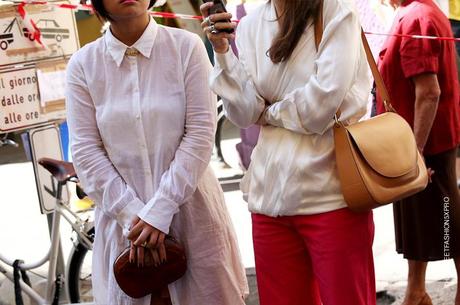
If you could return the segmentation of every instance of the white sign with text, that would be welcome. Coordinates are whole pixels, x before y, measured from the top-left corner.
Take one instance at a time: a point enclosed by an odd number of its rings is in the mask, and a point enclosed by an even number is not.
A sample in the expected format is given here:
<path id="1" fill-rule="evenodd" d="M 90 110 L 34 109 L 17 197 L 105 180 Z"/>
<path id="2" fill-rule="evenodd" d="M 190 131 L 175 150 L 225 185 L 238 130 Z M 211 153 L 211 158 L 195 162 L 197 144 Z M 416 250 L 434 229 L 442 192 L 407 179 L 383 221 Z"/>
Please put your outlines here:
<path id="1" fill-rule="evenodd" d="M 41 122 L 39 97 L 38 88 L 38 82 L 35 69 L 27 69 L 23 70 L 15 71 L 0 74 L 0 131 L 10 131 L 21 127 L 32 126 Z"/>
<path id="2" fill-rule="evenodd" d="M 0 73 L 0 134 L 33 127 L 40 124 L 65 118 L 65 103 L 63 97 L 64 87 L 63 72 L 62 67 L 66 64 L 62 62 L 54 65 L 58 68 L 53 69 L 44 67 L 41 71 L 41 80 L 37 75 L 37 68 L 31 68 Z M 40 95 L 45 96 L 45 101 L 42 106 Z M 55 84 L 45 83 L 52 80 L 57 82 Z M 41 92 L 39 92 L 39 83 L 41 82 Z"/>

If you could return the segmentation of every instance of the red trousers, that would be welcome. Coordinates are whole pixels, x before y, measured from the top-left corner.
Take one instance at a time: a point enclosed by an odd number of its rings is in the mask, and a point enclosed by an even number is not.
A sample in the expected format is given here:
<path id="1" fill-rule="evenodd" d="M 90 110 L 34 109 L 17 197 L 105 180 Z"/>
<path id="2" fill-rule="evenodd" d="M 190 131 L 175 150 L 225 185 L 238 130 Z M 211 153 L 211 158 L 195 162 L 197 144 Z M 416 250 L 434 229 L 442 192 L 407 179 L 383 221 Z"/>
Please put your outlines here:
<path id="1" fill-rule="evenodd" d="M 257 214 L 252 214 L 253 234 L 257 278 L 260 301 L 262 305 L 376 305 L 375 280 L 372 247 L 374 232 L 373 216 L 371 212 L 359 214 L 351 212 L 348 208 L 316 215 L 279 217 L 275 218 Z"/>

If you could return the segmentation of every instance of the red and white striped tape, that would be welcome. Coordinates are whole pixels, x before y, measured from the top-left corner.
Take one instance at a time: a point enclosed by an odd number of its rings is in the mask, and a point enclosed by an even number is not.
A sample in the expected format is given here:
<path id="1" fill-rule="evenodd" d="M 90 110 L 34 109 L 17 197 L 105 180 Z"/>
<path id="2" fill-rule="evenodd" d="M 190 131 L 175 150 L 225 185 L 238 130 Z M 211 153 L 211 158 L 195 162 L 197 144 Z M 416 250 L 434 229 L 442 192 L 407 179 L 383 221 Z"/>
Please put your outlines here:
<path id="1" fill-rule="evenodd" d="M 389 34 L 370 32 L 365 32 L 365 34 L 370 35 L 389 36 L 393 36 L 405 38 L 420 39 L 427 39 L 447 41 L 456 41 L 460 42 L 460 38 L 450 37 L 425 36 L 423 35 L 415 35 L 393 34 Z M 151 11 L 153 12 L 150 12 L 152 16 L 166 18 L 171 18 L 176 19 L 174 18 L 189 19 L 201 20 L 204 18 L 201 16 L 197 16 L 182 14 L 163 12 Z M 232 21 L 239 22 L 239 20 L 238 20 L 234 20 Z"/>
<path id="2" fill-rule="evenodd" d="M 56 3 L 44 1 L 22 1 L 20 2 L 14 1 L 12 2 L 21 5 L 46 5 L 51 6 L 76 10 L 92 11 L 93 9 L 91 5 L 81 4 L 76 5 L 72 4 L 62 3 Z"/>
<path id="3" fill-rule="evenodd" d="M 27 29 L 33 33 L 35 40 L 44 46 L 41 40 L 41 36 L 40 31 L 36 25 L 33 21 L 28 15 L 24 8 L 25 4 L 48 5 L 63 8 L 77 10 L 92 11 L 93 9 L 91 5 L 78 4 L 80 5 L 54 3 L 45 1 L 24 1 L 18 3 L 18 11 Z M 370 32 L 365 32 L 365 34 L 369 35 L 388 36 L 392 36 L 404 38 L 419 39 L 427 39 L 443 41 L 453 41 L 460 42 L 460 38 L 452 37 L 440 37 L 434 36 L 414 35 L 394 34 L 390 34 Z M 201 16 L 195 16 L 193 15 L 164 12 L 153 11 L 149 13 L 155 17 L 165 18 L 170 19 L 177 19 L 201 20 L 204 18 Z M 238 20 L 234 20 L 235 22 L 239 22 Z"/>
<path id="4" fill-rule="evenodd" d="M 179 14 L 175 13 L 165 12 L 151 11 L 150 14 L 155 17 L 165 18 L 170 19 L 176 19 L 176 18 L 192 20 L 201 20 L 204 18 L 201 16 L 196 16 L 184 14 Z"/>
<path id="5" fill-rule="evenodd" d="M 46 48 L 41 39 L 41 34 L 40 30 L 35 23 L 30 17 L 28 13 L 26 11 L 24 7 L 26 3 L 23 2 L 18 5 L 18 12 L 19 14 L 22 19 L 24 25 L 27 29 L 32 37 L 42 46 Z"/>
<path id="6" fill-rule="evenodd" d="M 452 37 L 442 37 L 434 36 L 416 35 L 396 34 L 374 33 L 376 32 L 366 32 L 364 33 L 369 35 L 386 36 L 391 36 L 404 38 L 421 39 L 439 40 L 442 41 L 455 41 L 460 42 L 460 38 Z"/>

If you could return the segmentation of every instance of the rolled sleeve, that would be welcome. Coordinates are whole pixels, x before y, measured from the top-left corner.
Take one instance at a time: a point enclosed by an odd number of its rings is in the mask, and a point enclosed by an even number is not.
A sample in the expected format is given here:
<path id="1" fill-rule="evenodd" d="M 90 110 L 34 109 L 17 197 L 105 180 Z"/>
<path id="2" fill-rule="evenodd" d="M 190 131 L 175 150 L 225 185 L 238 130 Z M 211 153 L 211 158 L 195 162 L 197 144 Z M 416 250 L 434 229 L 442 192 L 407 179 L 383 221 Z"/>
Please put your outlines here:
<path id="1" fill-rule="evenodd" d="M 425 73 L 438 73 L 439 65 L 438 58 L 433 56 L 425 57 L 418 59 L 406 59 L 402 65 L 404 76 L 408 78 Z"/>
<path id="2" fill-rule="evenodd" d="M 401 60 L 401 64 L 404 75 L 407 78 L 413 77 L 425 73 L 438 73 L 439 69 L 439 57 L 441 50 L 441 43 L 439 40 L 427 39 L 402 38 L 400 49 Z M 407 23 L 407 25 L 402 28 L 403 34 L 410 35 L 439 36 L 436 26 L 429 20 L 425 18 L 418 18 Z"/>

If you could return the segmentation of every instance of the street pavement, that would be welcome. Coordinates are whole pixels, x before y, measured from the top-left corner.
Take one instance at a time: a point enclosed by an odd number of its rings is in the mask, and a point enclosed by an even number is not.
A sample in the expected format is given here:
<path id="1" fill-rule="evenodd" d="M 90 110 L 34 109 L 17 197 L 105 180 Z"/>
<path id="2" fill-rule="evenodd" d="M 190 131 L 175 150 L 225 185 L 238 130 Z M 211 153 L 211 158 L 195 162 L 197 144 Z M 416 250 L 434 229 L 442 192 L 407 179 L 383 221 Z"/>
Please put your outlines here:
<path id="1" fill-rule="evenodd" d="M 46 253 L 49 240 L 46 221 L 46 217 L 40 214 L 39 209 L 32 165 L 26 162 L 0 165 L 0 253 L 11 258 L 20 258 L 26 261 L 36 261 Z M 401 256 L 396 254 L 394 250 L 394 236 L 392 212 L 391 205 L 375 210 L 374 215 L 376 230 L 374 246 L 375 265 L 378 291 L 380 297 L 378 305 L 390 304 L 399 305 L 403 296 L 406 283 L 407 266 Z M 229 212 L 235 227 L 243 262 L 247 270 L 251 290 L 251 294 L 247 301 L 247 305 L 258 305 L 257 291 L 255 278 L 250 215 L 239 190 L 226 192 L 225 196 Z M 435 305 L 453 305 L 457 282 L 455 269 L 452 261 L 430 262 L 427 273 L 427 287 Z M 0 305 L 14 305 L 12 285 L 0 275 Z M 72 246 L 71 237 L 71 228 L 64 222 L 61 227 L 62 233 L 62 243 L 65 260 Z M 230 176 L 239 173 L 237 161 L 233 160 L 228 168 L 214 162 L 214 168 L 218 176 Z M 40 278 L 32 275 L 34 284 L 39 282 Z M 233 147 L 234 142 L 229 140 L 228 147 Z M 36 272 L 43 274 L 45 269 L 41 268 Z M 200 305 L 214 305 L 212 304 L 196 304 Z"/>

